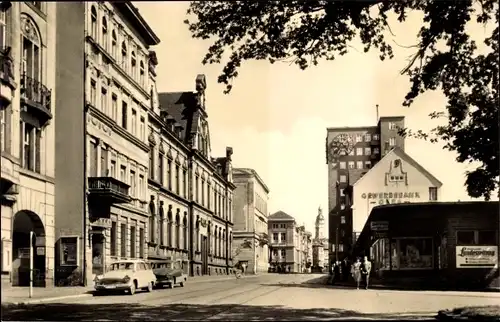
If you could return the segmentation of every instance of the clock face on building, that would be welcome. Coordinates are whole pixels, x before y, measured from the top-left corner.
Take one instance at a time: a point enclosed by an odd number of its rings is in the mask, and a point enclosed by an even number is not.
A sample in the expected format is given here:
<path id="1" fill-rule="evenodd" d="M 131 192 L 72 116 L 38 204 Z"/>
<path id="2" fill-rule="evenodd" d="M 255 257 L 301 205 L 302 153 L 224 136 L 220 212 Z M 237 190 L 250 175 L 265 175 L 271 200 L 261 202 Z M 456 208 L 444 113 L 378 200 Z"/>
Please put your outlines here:
<path id="1" fill-rule="evenodd" d="M 334 137 L 330 143 L 328 147 L 328 151 L 329 161 L 331 162 L 334 160 L 338 159 L 339 155 L 343 154 L 347 155 L 351 152 L 354 146 L 353 138 L 347 134 L 343 133 Z"/>

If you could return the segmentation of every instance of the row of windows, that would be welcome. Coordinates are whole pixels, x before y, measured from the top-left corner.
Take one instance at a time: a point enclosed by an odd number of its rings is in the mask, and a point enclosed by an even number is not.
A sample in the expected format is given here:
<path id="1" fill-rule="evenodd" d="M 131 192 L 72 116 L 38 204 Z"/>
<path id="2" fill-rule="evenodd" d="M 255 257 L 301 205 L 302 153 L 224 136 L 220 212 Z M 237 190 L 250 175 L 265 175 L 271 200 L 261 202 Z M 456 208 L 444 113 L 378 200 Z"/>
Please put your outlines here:
<path id="1" fill-rule="evenodd" d="M 456 244 L 460 246 L 473 245 L 497 245 L 498 242 L 496 230 L 460 230 L 462 231 L 457 231 L 456 236 L 457 240 Z"/>
<path id="2" fill-rule="evenodd" d="M 126 223 L 120 223 L 120 257 L 136 258 L 138 254 L 138 258 L 144 258 L 144 245 L 145 241 L 144 228 L 139 228 L 139 233 L 137 237 L 137 230 L 136 225 L 130 225 L 128 230 Z M 118 256 L 118 235 L 117 222 L 113 220 L 110 231 L 110 256 Z M 130 241 L 129 239 L 128 255 L 127 252 L 127 233 L 129 233 Z M 139 243 L 137 246 L 137 238 L 139 239 Z M 137 248 L 139 248 L 139 252 L 137 255 Z"/>
<path id="3" fill-rule="evenodd" d="M 273 241 L 276 242 L 286 242 L 286 233 L 273 233 Z"/>
<path id="4" fill-rule="evenodd" d="M 121 68 L 137 82 L 144 90 L 147 86 L 146 81 L 146 67 L 147 59 L 138 46 L 131 41 L 126 34 L 120 35 L 120 42 L 119 44 L 118 34 L 112 22 L 109 25 L 107 19 L 104 15 L 99 20 L 98 11 L 94 5 L 91 6 L 90 36 L 118 62 Z"/>
<path id="5" fill-rule="evenodd" d="M 372 166 L 372 162 L 368 160 L 366 161 L 349 161 L 347 162 L 343 161 L 339 162 L 339 168 L 342 169 L 346 169 L 346 165 L 347 165 L 349 169 L 370 169 Z M 340 180 L 341 182 L 345 182 L 346 178 L 345 174 L 340 176 Z"/>
<path id="6" fill-rule="evenodd" d="M 276 249 L 274 250 L 273 251 L 273 257 L 282 257 L 282 258 L 286 257 L 286 249 L 282 249 L 278 250 Z"/>
<path id="7" fill-rule="evenodd" d="M 285 223 L 273 223 L 272 226 L 273 229 L 283 229 L 287 228 L 288 225 Z M 292 226 L 293 225 L 290 225 L 290 229 Z"/>
<path id="8" fill-rule="evenodd" d="M 357 134 L 355 138 L 356 143 L 363 142 L 363 138 L 365 142 L 378 141 L 379 139 L 379 135 L 377 134 L 364 134 L 366 135 Z"/>
<path id="9" fill-rule="evenodd" d="M 263 214 L 267 214 L 267 202 L 258 194 L 256 192 L 254 197 L 255 199 L 255 206 L 258 211 Z"/>
<path id="10" fill-rule="evenodd" d="M 90 81 L 90 95 L 89 100 L 92 105 L 111 118 L 119 125 L 144 142 L 146 138 L 146 120 L 145 116 L 139 114 L 141 110 L 140 106 L 131 98 L 131 107 L 126 100 L 121 100 L 121 106 L 119 106 L 118 95 L 115 93 L 110 93 L 107 87 L 101 84 L 99 98 L 98 97 L 98 84 L 96 80 L 92 79 Z"/>

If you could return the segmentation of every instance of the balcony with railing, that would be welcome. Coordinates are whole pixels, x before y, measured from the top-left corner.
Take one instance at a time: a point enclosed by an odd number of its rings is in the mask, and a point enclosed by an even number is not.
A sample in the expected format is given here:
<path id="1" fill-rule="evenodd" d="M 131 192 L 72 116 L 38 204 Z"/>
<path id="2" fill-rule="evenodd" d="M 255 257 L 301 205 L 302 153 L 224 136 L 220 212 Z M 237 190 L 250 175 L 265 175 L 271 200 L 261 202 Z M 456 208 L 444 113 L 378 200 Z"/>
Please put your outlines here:
<path id="1" fill-rule="evenodd" d="M 129 194 L 129 185 L 119 180 L 112 177 L 88 177 L 88 186 L 89 198 L 100 203 L 109 204 L 129 203 L 132 200 Z"/>
<path id="2" fill-rule="evenodd" d="M 36 79 L 27 75 L 26 73 L 21 75 L 21 79 L 20 83 L 21 87 L 21 102 L 23 106 L 27 108 L 27 112 L 35 116 L 41 122 L 40 126 L 44 125 L 46 122 L 52 118 L 51 109 L 51 90 L 46 87 L 43 83 Z"/>
<path id="3" fill-rule="evenodd" d="M 11 47 L 7 47 L 3 48 L 0 48 L 0 83 L 9 87 L 14 91 L 17 85 L 14 80 L 14 60 L 11 53 Z"/>

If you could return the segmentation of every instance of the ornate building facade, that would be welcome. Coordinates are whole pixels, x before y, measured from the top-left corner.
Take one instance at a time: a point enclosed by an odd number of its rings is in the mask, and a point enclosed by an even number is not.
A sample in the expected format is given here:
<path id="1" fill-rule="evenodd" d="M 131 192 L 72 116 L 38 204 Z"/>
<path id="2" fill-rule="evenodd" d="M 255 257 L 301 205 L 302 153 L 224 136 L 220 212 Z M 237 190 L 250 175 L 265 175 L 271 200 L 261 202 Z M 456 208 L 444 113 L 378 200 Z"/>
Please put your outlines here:
<path id="1" fill-rule="evenodd" d="M 197 75 L 195 82 L 194 91 L 158 93 L 158 101 L 153 93 L 153 109 L 149 116 L 151 125 L 149 139 L 150 150 L 149 161 L 149 219 L 148 258 L 166 258 L 181 259 L 184 264 L 184 271 L 192 276 L 219 274 L 227 274 L 232 272 L 233 213 L 232 208 L 234 187 L 232 176 L 232 148 L 227 147 L 225 157 L 212 158 L 207 108 L 205 100 L 206 80 L 204 75 Z"/>
<path id="2" fill-rule="evenodd" d="M 51 2 L 17 2 L 1 1 L 0 6 L 0 104 L 1 174 L 0 189 L 2 238 L 1 255 L 2 278 L 16 286 L 27 286 L 29 282 L 30 247 L 34 246 L 34 286 L 42 286 L 52 283 L 54 275 L 54 222 L 55 134 L 54 115 L 56 107 L 52 98 L 55 93 L 56 4 Z M 34 233 L 30 242 L 30 232 Z"/>

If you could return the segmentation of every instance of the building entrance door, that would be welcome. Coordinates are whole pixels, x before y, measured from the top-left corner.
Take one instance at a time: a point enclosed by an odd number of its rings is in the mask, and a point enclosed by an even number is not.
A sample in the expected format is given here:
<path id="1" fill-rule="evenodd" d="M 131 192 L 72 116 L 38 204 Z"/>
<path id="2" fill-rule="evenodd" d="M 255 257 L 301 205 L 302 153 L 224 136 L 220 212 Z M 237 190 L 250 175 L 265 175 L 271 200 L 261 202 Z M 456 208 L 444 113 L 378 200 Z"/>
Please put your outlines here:
<path id="1" fill-rule="evenodd" d="M 104 250 L 105 240 L 103 234 L 99 233 L 94 233 L 92 236 L 92 275 L 100 275 L 104 274 Z"/>
<path id="2" fill-rule="evenodd" d="M 202 275 L 207 275 L 208 273 L 208 247 L 207 236 L 202 236 L 201 245 L 201 251 L 202 271 Z"/>

